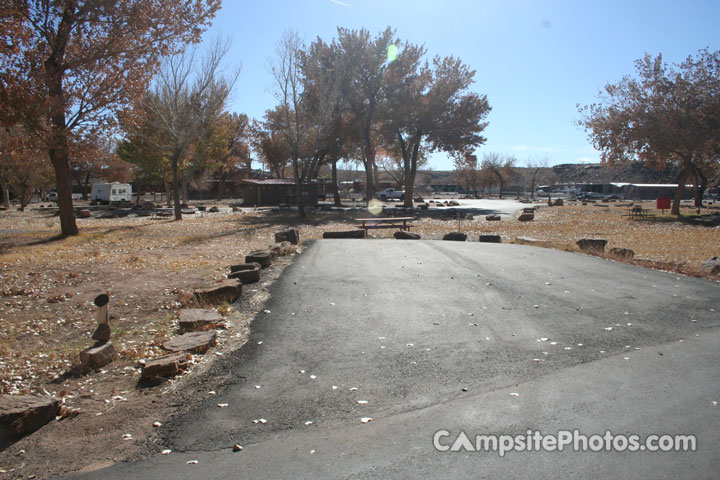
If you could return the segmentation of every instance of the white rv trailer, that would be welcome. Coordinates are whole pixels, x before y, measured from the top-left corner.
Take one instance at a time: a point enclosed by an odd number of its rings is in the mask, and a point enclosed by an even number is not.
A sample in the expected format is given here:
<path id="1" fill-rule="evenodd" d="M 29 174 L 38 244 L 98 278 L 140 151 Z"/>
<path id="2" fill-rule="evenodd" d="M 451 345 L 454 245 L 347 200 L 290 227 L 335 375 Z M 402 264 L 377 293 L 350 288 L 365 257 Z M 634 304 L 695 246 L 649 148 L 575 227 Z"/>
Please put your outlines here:
<path id="1" fill-rule="evenodd" d="M 109 204 L 123 204 L 132 202 L 132 187 L 130 184 L 113 182 L 114 183 L 93 183 L 90 198 L 91 202 L 97 202 Z"/>

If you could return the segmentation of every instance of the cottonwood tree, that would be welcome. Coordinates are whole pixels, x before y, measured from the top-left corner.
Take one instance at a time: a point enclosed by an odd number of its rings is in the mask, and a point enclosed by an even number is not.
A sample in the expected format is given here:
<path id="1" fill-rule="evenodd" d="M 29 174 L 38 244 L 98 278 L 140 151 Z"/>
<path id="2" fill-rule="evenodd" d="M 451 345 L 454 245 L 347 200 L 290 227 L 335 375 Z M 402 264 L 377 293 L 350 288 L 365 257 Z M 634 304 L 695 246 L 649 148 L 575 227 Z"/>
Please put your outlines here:
<path id="1" fill-rule="evenodd" d="M 286 169 L 290 164 L 290 158 L 291 154 L 288 142 L 284 139 L 284 133 L 278 129 L 281 127 L 275 127 L 276 123 L 273 119 L 277 114 L 277 112 L 268 110 L 265 115 L 264 120 L 253 120 L 251 128 L 251 144 L 259 160 L 275 178 L 284 178 Z"/>
<path id="2" fill-rule="evenodd" d="M 455 57 L 434 57 L 431 66 L 420 62 L 425 52 L 424 48 L 405 43 L 399 51 L 395 60 L 387 69 L 387 85 L 385 89 L 386 98 L 383 107 L 383 128 L 389 140 L 395 142 L 402 157 L 406 183 L 405 207 L 413 207 L 413 192 L 419 159 L 429 152 L 443 151 L 463 160 L 476 148 L 485 143 L 486 139 L 480 134 L 488 125 L 485 119 L 491 109 L 485 96 L 468 91 L 475 73 Z"/>
<path id="3" fill-rule="evenodd" d="M 579 109 L 583 117 L 578 123 L 586 129 L 593 144 L 601 153 L 603 162 L 640 161 L 651 167 L 660 168 L 670 165 L 678 166 L 680 171 L 671 214 L 680 215 L 680 204 L 685 186 L 690 176 L 714 167 L 720 157 L 720 60 L 720 52 L 703 49 L 679 64 L 667 65 L 660 54 L 655 57 L 648 55 L 635 62 L 636 77 L 625 76 L 619 82 L 605 85 L 604 92 L 599 93 L 597 102 Z"/>
<path id="4" fill-rule="evenodd" d="M 63 236 L 79 234 L 72 205 L 70 169 L 69 139 L 73 131 L 84 128 L 104 129 L 115 124 L 115 112 L 127 106 L 144 92 L 162 57 L 179 51 L 183 44 L 200 41 L 201 35 L 220 6 L 220 0 L 167 0 L 160 2 L 141 0 L 5 0 L 0 8 L 0 84 L 1 120 L 6 124 L 21 122 L 45 138 L 50 162 L 54 169 L 58 190 L 61 230 Z"/>
<path id="5" fill-rule="evenodd" d="M 503 191 L 508 181 L 509 181 L 515 176 L 515 164 L 516 160 L 514 157 L 507 155 L 501 155 L 494 152 L 490 152 L 483 155 L 481 166 L 481 170 L 485 172 L 487 176 L 491 176 L 497 179 L 499 186 L 499 198 L 502 199 Z"/>
<path id="6" fill-rule="evenodd" d="M 385 75 L 388 64 L 388 48 L 397 43 L 394 38 L 395 32 L 389 27 L 372 39 L 367 29 L 355 30 L 338 28 L 338 38 L 333 40 L 332 47 L 338 51 L 337 69 L 341 76 L 340 90 L 347 107 L 348 114 L 352 116 L 352 122 L 358 126 L 357 131 L 359 138 L 354 140 L 362 147 L 362 161 L 366 174 L 366 198 L 368 202 L 372 199 L 375 189 L 373 175 L 377 167 L 375 161 L 376 151 L 381 142 L 377 124 L 379 111 L 383 98 L 382 90 L 385 80 Z"/>
<path id="7" fill-rule="evenodd" d="M 303 185 L 317 176 L 320 168 L 330 155 L 337 159 L 342 148 L 339 110 L 339 80 L 334 72 L 330 72 L 322 66 L 327 64 L 327 54 L 331 53 L 328 46 L 318 39 L 306 50 L 298 34 L 292 31 L 286 31 L 276 47 L 276 56 L 270 68 L 275 82 L 276 96 L 279 102 L 275 111 L 273 128 L 282 134 L 278 137 L 286 142 L 293 170 L 298 210 L 300 218 L 305 217 L 303 190 Z"/>
<path id="8" fill-rule="evenodd" d="M 461 188 L 472 191 L 477 199 L 478 197 L 478 191 L 482 184 L 480 167 L 476 154 L 467 153 L 461 157 L 454 157 L 454 170 L 453 175 L 456 181 Z"/>
<path id="9" fill-rule="evenodd" d="M 224 77 L 221 70 L 223 60 L 229 49 L 229 43 L 218 40 L 209 50 L 201 62 L 197 62 L 195 52 L 184 52 L 169 58 L 161 69 L 155 81 L 155 87 L 143 99 L 141 108 L 149 111 L 153 114 L 148 117 L 154 122 L 153 127 L 160 133 L 169 154 L 175 220 L 182 220 L 180 193 L 180 178 L 182 163 L 196 142 L 205 135 L 222 113 L 229 95 L 237 78 L 239 70 Z"/>
<path id="10" fill-rule="evenodd" d="M 270 67 L 275 84 L 276 96 L 279 102 L 277 109 L 276 124 L 277 130 L 283 133 L 282 138 L 287 145 L 294 177 L 296 202 L 300 219 L 305 217 L 303 193 L 303 185 L 306 179 L 307 166 L 304 161 L 301 167 L 301 159 L 306 138 L 308 127 L 303 118 L 304 114 L 304 105 L 300 102 L 304 85 L 301 64 L 301 51 L 303 47 L 302 41 L 297 32 L 287 30 L 276 46 L 276 56 Z"/>
<path id="11" fill-rule="evenodd" d="M 149 119 L 153 114 L 139 107 L 121 117 L 120 124 L 125 137 L 119 141 L 116 150 L 117 155 L 124 161 L 133 165 L 134 177 L 142 183 L 153 184 L 159 181 L 163 184 L 167 206 L 170 207 L 170 167 L 168 142 L 154 126 L 158 120 Z"/>
<path id="12" fill-rule="evenodd" d="M 307 147 L 314 161 L 311 178 L 316 178 L 323 164 L 329 163 L 331 167 L 331 179 L 333 186 L 335 206 L 341 206 L 337 180 L 337 162 L 341 159 L 357 155 L 357 141 L 359 130 L 357 122 L 353 123 L 353 118 L 347 108 L 348 104 L 342 94 L 343 71 L 339 67 L 340 63 L 339 58 L 341 52 L 331 44 L 327 44 L 319 38 L 301 52 L 301 64 L 304 83 L 301 101 L 304 107 L 305 119 L 309 124 L 309 141 Z"/>
<path id="13" fill-rule="evenodd" d="M 196 156 L 200 158 L 200 163 L 207 165 L 210 171 L 215 173 L 218 183 L 216 194 L 217 200 L 221 200 L 228 181 L 250 171 L 249 132 L 249 121 L 247 115 L 234 113 L 224 113 L 215 120 L 206 134 L 196 145 Z"/>

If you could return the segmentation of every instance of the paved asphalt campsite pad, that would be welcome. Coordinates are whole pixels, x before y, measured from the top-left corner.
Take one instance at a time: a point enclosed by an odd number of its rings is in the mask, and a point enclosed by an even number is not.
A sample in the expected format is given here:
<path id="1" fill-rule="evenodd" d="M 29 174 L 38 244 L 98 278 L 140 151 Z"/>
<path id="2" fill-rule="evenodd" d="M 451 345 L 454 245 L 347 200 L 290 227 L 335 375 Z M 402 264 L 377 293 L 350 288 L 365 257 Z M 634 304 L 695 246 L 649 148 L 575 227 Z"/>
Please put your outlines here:
<path id="1" fill-rule="evenodd" d="M 225 390 L 209 397 L 205 405 L 162 427 L 168 454 L 71 477 L 112 479 L 223 478 L 569 478 L 715 478 L 720 468 L 720 368 L 720 284 L 567 252 L 517 245 L 431 241 L 361 240 L 325 240 L 312 242 L 274 286 L 266 310 L 254 320 L 248 344 L 221 362 L 229 379 Z M 523 435 L 530 429 L 546 434 L 576 429 L 583 434 L 696 435 L 696 452 L 509 452 L 504 456 L 485 451 L 440 452 L 433 448 L 433 435 L 446 429 L 445 445 L 462 430 L 471 440 L 477 435 Z"/>

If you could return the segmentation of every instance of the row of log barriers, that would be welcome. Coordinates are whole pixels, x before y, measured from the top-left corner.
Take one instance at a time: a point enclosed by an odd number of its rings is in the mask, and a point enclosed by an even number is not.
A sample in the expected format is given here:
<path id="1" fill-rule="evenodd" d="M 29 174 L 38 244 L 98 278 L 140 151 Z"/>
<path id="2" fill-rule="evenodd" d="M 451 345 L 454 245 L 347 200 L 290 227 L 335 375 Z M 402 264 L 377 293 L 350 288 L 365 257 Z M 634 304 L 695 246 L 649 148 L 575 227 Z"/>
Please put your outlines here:
<path id="1" fill-rule="evenodd" d="M 179 334 L 162 343 L 162 347 L 168 354 L 147 360 L 140 360 L 141 374 L 138 385 L 151 385 L 183 372 L 191 363 L 193 354 L 203 354 L 216 344 L 219 329 L 225 328 L 222 316 L 211 307 L 224 303 L 231 304 L 241 297 L 243 285 L 260 281 L 260 270 L 270 267 L 279 256 L 295 254 L 300 238 L 296 228 L 276 233 L 275 239 L 277 244 L 269 247 L 265 250 L 251 252 L 245 256 L 245 264 L 231 265 L 227 280 L 194 290 L 187 298 L 186 305 L 179 313 Z M 28 395 L 0 395 L 0 449 L 9 440 L 31 433 L 57 417 L 66 415 L 61 399 L 50 396 Z M 111 341 L 110 317 L 108 312 L 109 297 L 106 293 L 96 296 L 95 303 L 97 310 L 97 326 L 91 337 L 96 343 L 80 352 L 80 363 L 71 370 L 76 374 L 84 374 L 101 369 L 117 358 L 118 354 Z"/>
<path id="2" fill-rule="evenodd" d="M 190 359 L 189 354 L 202 354 L 215 344 L 217 336 L 216 329 L 224 328 L 221 315 L 211 308 L 184 308 L 179 315 L 179 327 L 181 332 L 187 332 L 164 343 L 162 348 L 173 353 L 145 362 L 140 381 L 155 382 L 182 372 L 187 366 Z M 295 228 L 276 233 L 275 238 L 277 244 L 269 247 L 265 250 L 259 250 L 248 253 L 245 257 L 245 263 L 230 266 L 227 280 L 193 292 L 191 303 L 194 307 L 208 307 L 223 303 L 232 304 L 241 296 L 243 285 L 259 282 L 261 277 L 261 271 L 271 266 L 279 257 L 296 253 L 300 237 Z"/>

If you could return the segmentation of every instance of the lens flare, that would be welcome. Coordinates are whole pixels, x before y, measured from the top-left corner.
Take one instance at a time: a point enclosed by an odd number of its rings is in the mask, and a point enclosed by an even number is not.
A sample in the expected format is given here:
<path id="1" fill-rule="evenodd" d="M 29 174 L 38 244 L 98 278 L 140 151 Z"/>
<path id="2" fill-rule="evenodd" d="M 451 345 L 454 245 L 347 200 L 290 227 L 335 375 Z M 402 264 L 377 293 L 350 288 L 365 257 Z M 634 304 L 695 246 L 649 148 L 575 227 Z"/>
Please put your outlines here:
<path id="1" fill-rule="evenodd" d="M 388 46 L 387 53 L 387 60 L 388 62 L 392 62 L 396 60 L 398 53 L 398 49 L 397 45 L 393 44 L 392 44 Z"/>
<path id="2" fill-rule="evenodd" d="M 368 210 L 370 214 L 376 215 L 380 214 L 382 211 L 383 206 L 382 202 L 377 199 L 372 199 L 368 204 Z"/>

